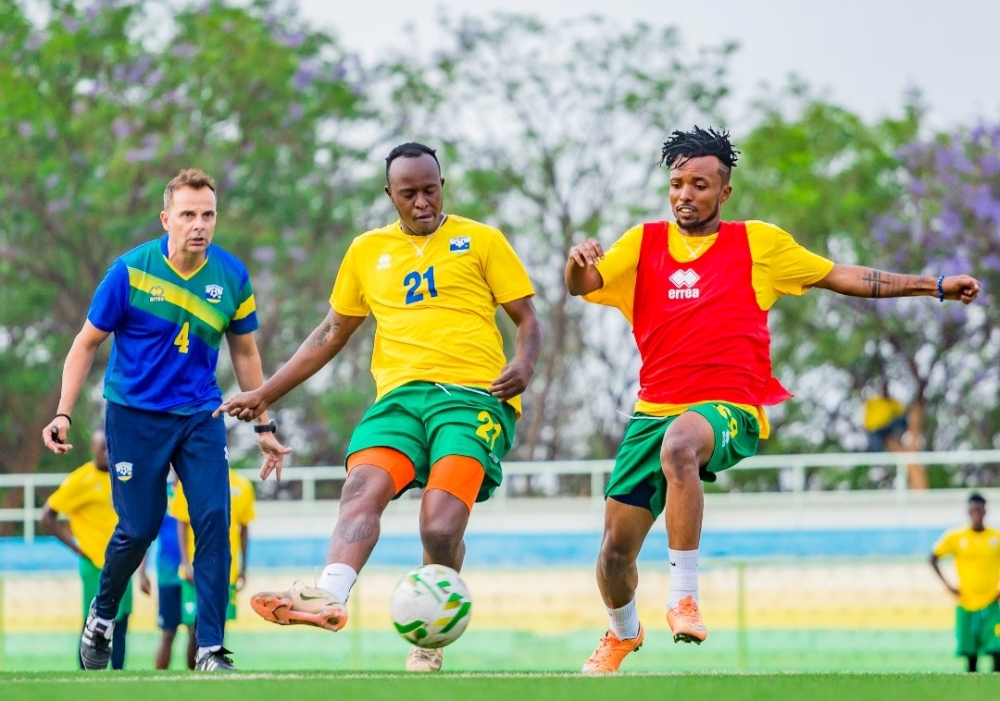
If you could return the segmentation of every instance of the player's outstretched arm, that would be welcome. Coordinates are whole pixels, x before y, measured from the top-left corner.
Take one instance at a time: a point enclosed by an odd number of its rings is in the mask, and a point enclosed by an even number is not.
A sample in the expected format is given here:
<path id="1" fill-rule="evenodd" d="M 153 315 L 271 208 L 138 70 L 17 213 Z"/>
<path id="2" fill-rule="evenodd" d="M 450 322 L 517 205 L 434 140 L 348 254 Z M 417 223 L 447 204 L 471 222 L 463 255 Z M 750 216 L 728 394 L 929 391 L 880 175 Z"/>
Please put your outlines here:
<path id="1" fill-rule="evenodd" d="M 337 355 L 352 335 L 363 322 L 365 317 L 343 315 L 331 309 L 324 321 L 315 329 L 287 363 L 271 378 L 256 390 L 241 393 L 223 402 L 214 413 L 214 417 L 224 413 L 244 421 L 251 421 L 263 414 L 269 406 L 313 375 Z"/>
<path id="2" fill-rule="evenodd" d="M 542 342 L 542 332 L 541 325 L 530 297 L 525 297 L 502 304 L 504 310 L 518 327 L 515 359 L 503 367 L 500 376 L 491 384 L 490 393 L 503 402 L 519 395 L 525 391 L 533 375 L 535 366 L 540 355 Z"/>
<path id="3" fill-rule="evenodd" d="M 68 429 L 71 424 L 69 417 L 72 412 L 79 394 L 92 366 L 98 348 L 110 334 L 97 328 L 88 320 L 75 338 L 64 364 L 60 398 L 56 412 L 57 416 L 42 430 L 43 444 L 54 453 L 64 454 L 73 448 L 72 444 L 66 443 Z"/>
<path id="4" fill-rule="evenodd" d="M 602 276 L 595 266 L 605 256 L 602 245 L 595 239 L 589 238 L 570 249 L 565 272 L 565 280 L 568 291 L 574 296 L 585 295 L 602 288 L 604 283 Z"/>
<path id="5" fill-rule="evenodd" d="M 979 293 L 980 286 L 977 280 L 967 275 L 934 277 L 902 274 L 882 271 L 867 267 L 836 264 L 826 277 L 813 285 L 849 296 L 869 298 L 878 298 L 928 296 L 960 301 L 965 304 L 971 303 Z"/>

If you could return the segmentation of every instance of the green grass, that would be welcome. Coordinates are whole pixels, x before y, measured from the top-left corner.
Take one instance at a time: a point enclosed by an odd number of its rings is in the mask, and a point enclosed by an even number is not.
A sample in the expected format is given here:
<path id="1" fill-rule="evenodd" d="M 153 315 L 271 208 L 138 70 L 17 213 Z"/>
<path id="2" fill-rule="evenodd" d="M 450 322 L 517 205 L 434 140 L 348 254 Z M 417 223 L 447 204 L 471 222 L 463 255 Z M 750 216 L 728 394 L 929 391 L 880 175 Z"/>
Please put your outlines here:
<path id="1" fill-rule="evenodd" d="M 953 635 L 946 631 L 751 631 L 741 638 L 734 631 L 714 630 L 705 646 L 675 644 L 666 630 L 650 629 L 643 648 L 628 658 L 623 669 L 633 672 L 960 672 L 964 664 L 953 655 Z M 235 651 L 234 660 L 242 671 L 306 670 L 328 672 L 400 670 L 408 647 L 395 633 L 348 629 L 335 635 L 319 630 L 301 627 L 262 632 L 233 631 L 227 634 L 227 646 Z M 489 671 L 576 672 L 595 647 L 602 630 L 582 630 L 577 632 L 544 635 L 521 632 L 468 631 L 457 643 L 444 652 L 447 671 Z M 73 671 L 78 636 L 74 633 L 8 633 L 3 649 L 2 671 Z M 158 636 L 153 632 L 129 632 L 126 670 L 139 671 L 151 669 Z M 174 666 L 180 668 L 186 634 L 183 630 L 175 643 Z M 980 666 L 991 669 L 992 661 L 984 658 Z"/>
<path id="2" fill-rule="evenodd" d="M 442 701 L 448 699 L 483 701 L 526 699 L 533 701 L 608 701 L 612 699 L 659 699 L 664 698 L 737 701 L 785 700 L 838 701 L 849 699 L 896 701 L 978 701 L 1000 697 L 1000 675 L 883 674 L 846 675 L 830 674 L 754 674 L 624 675 L 602 678 L 587 678 L 577 675 L 453 673 L 425 676 L 378 673 L 331 673 L 207 675 L 170 672 L 164 673 L 0 673 L 0 687 L 4 701 L 77 701 L 82 696 L 109 701 L 175 701 L 182 698 L 196 698 L 200 701 L 274 701 L 278 699 L 361 699 L 368 701 Z"/>

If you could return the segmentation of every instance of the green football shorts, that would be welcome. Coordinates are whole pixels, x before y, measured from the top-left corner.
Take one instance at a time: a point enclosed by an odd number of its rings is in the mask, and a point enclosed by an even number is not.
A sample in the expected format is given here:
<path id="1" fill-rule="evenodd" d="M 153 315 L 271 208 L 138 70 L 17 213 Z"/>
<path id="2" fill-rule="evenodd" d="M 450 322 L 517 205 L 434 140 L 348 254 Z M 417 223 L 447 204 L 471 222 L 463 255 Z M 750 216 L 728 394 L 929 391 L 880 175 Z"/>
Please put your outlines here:
<path id="1" fill-rule="evenodd" d="M 613 471 L 604 495 L 628 504 L 649 508 L 655 519 L 664 511 L 666 499 L 666 479 L 660 461 L 661 446 L 665 432 L 677 417 L 655 417 L 639 413 L 631 417 L 618 452 Z M 700 469 L 701 480 L 714 483 L 717 473 L 732 467 L 743 459 L 755 454 L 758 447 L 760 427 L 756 416 L 729 403 L 704 403 L 688 409 L 705 417 L 713 427 L 715 435 L 715 445 L 711 460 Z"/>
<path id="2" fill-rule="evenodd" d="M 367 411 L 353 433 L 346 455 L 370 448 L 393 448 L 407 456 L 415 468 L 415 480 L 399 493 L 413 487 L 425 487 L 432 465 L 445 456 L 462 456 L 475 459 L 484 466 L 485 476 L 476 501 L 486 501 L 502 480 L 501 460 L 513 444 L 516 419 L 515 411 L 508 403 L 500 401 L 482 389 L 425 382 L 411 382 L 393 390 L 375 402 Z"/>
<path id="3" fill-rule="evenodd" d="M 185 580 L 181 580 L 181 623 L 189 627 L 194 625 L 196 621 L 197 609 L 197 598 L 195 585 Z M 236 586 L 232 583 L 229 587 L 229 602 L 227 607 L 226 616 L 227 621 L 236 619 Z"/>
<path id="4" fill-rule="evenodd" d="M 969 611 L 960 606 L 956 608 L 956 637 L 957 647 L 956 654 L 962 656 L 1000 653 L 1000 603 L 994 601 L 985 608 L 975 611 Z"/>
<path id="5" fill-rule="evenodd" d="M 101 571 L 92 561 L 85 557 L 79 557 L 79 572 L 82 583 L 82 607 L 84 621 L 88 616 L 91 603 L 97 594 Z M 132 582 L 131 578 L 120 603 L 116 619 L 119 620 L 132 612 L 133 598 Z"/>

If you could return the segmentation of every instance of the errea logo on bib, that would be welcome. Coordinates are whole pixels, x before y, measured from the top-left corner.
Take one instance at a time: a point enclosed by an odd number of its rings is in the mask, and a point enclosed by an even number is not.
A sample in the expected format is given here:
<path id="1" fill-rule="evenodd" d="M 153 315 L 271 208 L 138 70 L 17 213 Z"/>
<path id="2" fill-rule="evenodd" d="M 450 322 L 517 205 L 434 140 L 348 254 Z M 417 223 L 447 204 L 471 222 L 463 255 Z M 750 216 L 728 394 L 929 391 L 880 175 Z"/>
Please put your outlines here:
<path id="1" fill-rule="evenodd" d="M 676 270 L 669 278 L 670 282 L 677 288 L 669 290 L 668 295 L 668 299 L 693 299 L 699 297 L 699 289 L 693 286 L 701 279 L 691 268 L 687 270 Z"/>

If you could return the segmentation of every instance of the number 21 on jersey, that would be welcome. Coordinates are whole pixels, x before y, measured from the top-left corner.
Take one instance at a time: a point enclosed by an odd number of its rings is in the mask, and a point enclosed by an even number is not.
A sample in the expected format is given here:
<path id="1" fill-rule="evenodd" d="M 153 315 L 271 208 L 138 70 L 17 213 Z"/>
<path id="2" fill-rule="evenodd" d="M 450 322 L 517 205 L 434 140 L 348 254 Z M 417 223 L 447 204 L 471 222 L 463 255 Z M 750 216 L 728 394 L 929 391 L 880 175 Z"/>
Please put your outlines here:
<path id="1" fill-rule="evenodd" d="M 420 291 L 426 281 L 427 292 L 431 298 L 437 297 L 438 295 L 434 277 L 434 267 L 430 266 L 425 272 L 413 271 L 409 273 L 404 277 L 403 284 L 407 289 L 405 300 L 407 305 L 422 301 L 426 295 Z"/>

